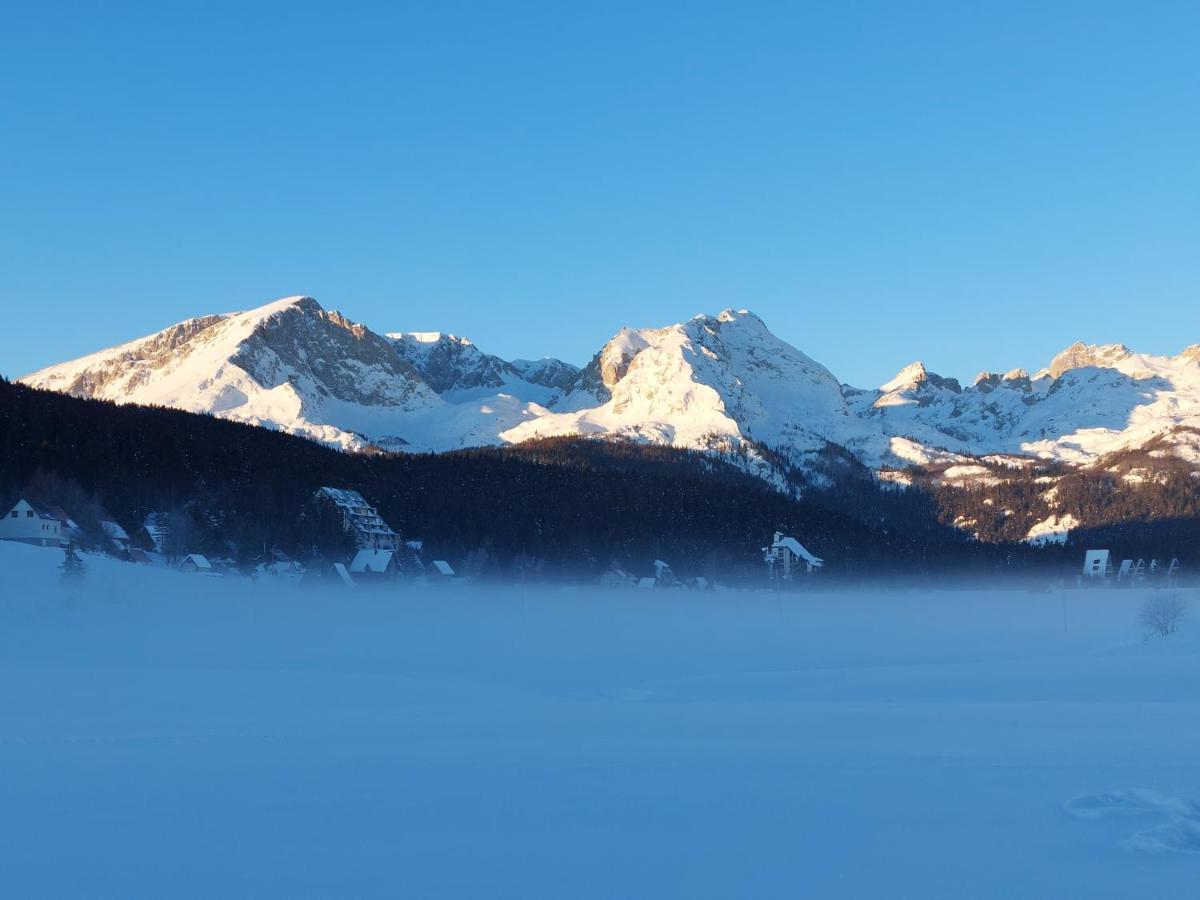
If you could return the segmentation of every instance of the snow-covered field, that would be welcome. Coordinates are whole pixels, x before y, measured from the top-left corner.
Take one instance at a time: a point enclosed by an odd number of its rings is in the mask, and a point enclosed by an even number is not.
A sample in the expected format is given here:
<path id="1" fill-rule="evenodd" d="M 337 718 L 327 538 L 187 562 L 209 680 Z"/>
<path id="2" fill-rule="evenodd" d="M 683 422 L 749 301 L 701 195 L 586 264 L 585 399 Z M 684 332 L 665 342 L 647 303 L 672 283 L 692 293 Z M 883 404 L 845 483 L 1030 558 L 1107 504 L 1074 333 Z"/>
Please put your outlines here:
<path id="1" fill-rule="evenodd" d="M 325 594 L 183 575 L 91 559 L 85 588 L 65 593 L 55 584 L 60 553 L 0 543 L 0 862 L 6 897 L 1190 897 L 1200 878 L 1200 612 L 1173 637 L 1144 640 L 1136 615 L 1144 595 L 1136 591 L 811 593 L 802 596 L 500 591 Z"/>

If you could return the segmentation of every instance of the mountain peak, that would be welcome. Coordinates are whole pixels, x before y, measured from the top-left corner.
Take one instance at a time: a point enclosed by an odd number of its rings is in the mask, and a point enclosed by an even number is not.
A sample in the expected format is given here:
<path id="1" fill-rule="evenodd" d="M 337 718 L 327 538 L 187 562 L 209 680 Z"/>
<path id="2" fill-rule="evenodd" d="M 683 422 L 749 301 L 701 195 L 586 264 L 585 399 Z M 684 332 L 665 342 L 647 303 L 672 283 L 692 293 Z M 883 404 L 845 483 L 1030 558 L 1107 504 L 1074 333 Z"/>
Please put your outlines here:
<path id="1" fill-rule="evenodd" d="M 723 323 L 746 321 L 758 324 L 765 327 L 765 324 L 761 318 L 747 309 L 737 309 L 727 308 L 718 314 L 717 320 Z"/>
<path id="2" fill-rule="evenodd" d="M 266 318 L 292 308 L 308 313 L 319 313 L 324 312 L 323 307 L 313 297 L 304 295 L 296 295 L 283 298 L 243 312 L 242 314 L 262 318 Z"/>
<path id="3" fill-rule="evenodd" d="M 916 361 L 901 369 L 894 378 L 879 387 L 879 392 L 890 393 L 897 390 L 914 387 L 927 379 L 929 373 L 922 361 Z"/>
<path id="4" fill-rule="evenodd" d="M 1056 355 L 1044 373 L 1056 379 L 1068 371 L 1079 368 L 1090 367 L 1112 368 L 1119 362 L 1133 355 L 1131 350 L 1121 343 L 1107 344 L 1087 344 L 1077 341 Z"/>
<path id="5" fill-rule="evenodd" d="M 962 389 L 957 379 L 944 377 L 928 370 L 920 360 L 905 367 L 890 381 L 879 387 L 878 392 L 882 395 L 876 403 L 880 407 L 911 402 L 912 398 L 905 396 L 910 392 L 920 393 L 923 398 L 920 402 L 931 402 L 937 390 L 945 390 L 955 394 L 961 393 Z"/>

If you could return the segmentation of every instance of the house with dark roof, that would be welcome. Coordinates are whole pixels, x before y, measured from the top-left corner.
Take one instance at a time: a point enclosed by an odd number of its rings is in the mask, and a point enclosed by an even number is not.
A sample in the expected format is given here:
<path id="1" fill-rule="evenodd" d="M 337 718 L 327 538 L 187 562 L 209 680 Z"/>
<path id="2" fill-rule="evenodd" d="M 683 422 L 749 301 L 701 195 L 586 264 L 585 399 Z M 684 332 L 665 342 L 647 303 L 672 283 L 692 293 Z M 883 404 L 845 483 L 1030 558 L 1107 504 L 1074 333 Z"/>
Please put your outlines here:
<path id="1" fill-rule="evenodd" d="M 42 546 L 64 547 L 71 541 L 74 523 L 62 513 L 57 513 L 46 507 L 21 499 L 0 518 L 0 540 L 8 540 Z"/>

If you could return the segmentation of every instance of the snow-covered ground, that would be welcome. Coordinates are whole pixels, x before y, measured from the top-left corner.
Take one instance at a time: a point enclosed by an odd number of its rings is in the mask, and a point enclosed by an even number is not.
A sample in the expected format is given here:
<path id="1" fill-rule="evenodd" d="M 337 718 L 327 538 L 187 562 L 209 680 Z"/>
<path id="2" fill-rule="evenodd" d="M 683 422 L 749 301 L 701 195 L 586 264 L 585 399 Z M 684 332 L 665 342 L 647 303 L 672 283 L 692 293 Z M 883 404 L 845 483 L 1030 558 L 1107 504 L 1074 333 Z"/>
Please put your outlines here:
<path id="1" fill-rule="evenodd" d="M 55 584 L 59 553 L 0 543 L 0 854 L 7 897 L 170 897 L 1155 897 L 1192 895 L 1200 869 L 1200 615 L 1171 638 L 1144 640 L 1136 615 L 1145 592 L 1112 590 L 1029 593 L 980 590 L 696 595 L 501 590 L 325 593 L 153 571 L 89 557 L 86 585 L 65 593 Z"/>

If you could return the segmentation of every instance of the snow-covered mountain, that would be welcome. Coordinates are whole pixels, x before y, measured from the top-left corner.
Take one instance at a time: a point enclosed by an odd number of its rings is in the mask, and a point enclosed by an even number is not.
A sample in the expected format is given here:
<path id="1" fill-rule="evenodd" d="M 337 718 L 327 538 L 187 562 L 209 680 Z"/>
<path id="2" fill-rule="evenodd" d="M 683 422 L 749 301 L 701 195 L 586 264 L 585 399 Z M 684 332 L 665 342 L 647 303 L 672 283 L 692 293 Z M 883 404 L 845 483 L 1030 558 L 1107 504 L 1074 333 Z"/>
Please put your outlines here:
<path id="1" fill-rule="evenodd" d="M 290 297 L 244 313 L 210 315 L 186 321 L 155 334 L 63 364 L 44 369 L 23 379 L 27 384 L 80 396 L 203 412 L 281 430 L 349 448 L 361 448 L 367 444 L 366 432 L 385 443 L 404 444 L 402 421 L 413 414 L 435 409 L 442 400 L 394 350 L 387 340 L 304 297 Z"/>
<path id="2" fill-rule="evenodd" d="M 1143 447 L 1155 439 L 1179 446 L 1185 456 L 1191 451 L 1191 431 L 1200 427 L 1200 348 L 1194 346 L 1173 357 L 1139 355 L 1120 345 L 1092 346 L 1074 343 L 1032 377 L 1020 369 L 1003 374 L 982 372 L 969 388 L 927 371 L 920 362 L 909 366 L 876 391 L 847 391 L 850 405 L 862 420 L 876 423 L 888 438 L 904 437 L 915 443 L 919 449 L 889 439 L 889 452 L 911 462 L 924 463 L 921 448 L 938 448 L 970 456 L 1007 454 L 1081 464 L 1093 463 L 1111 454 Z"/>
<path id="3" fill-rule="evenodd" d="M 26 376 L 23 381 L 32 386 L 118 402 L 165 406 L 214 415 L 284 431 L 354 450 L 377 448 L 439 451 L 495 441 L 497 433 L 545 410 L 514 394 L 478 395 L 470 402 L 450 402 L 425 378 L 436 374 L 431 369 L 419 370 L 405 354 L 397 352 L 397 343 L 322 307 L 311 297 L 290 297 L 248 312 L 214 315 L 188 320 L 158 333 Z M 451 388 L 466 383 L 471 374 L 463 367 L 438 374 Z M 521 376 L 506 362 L 514 383 Z M 477 386 L 485 387 L 486 378 L 477 378 Z"/>
<path id="4" fill-rule="evenodd" d="M 850 411 L 837 380 L 825 367 L 773 335 L 759 318 L 747 310 L 726 310 L 717 316 L 701 315 L 681 324 L 655 329 L 622 329 L 567 386 L 548 414 L 530 420 L 500 436 L 514 442 L 542 436 L 582 434 L 607 435 L 686 447 L 736 451 L 756 443 L 785 451 L 797 461 L 831 443 L 849 447 L 862 446 L 878 433 Z"/>
<path id="5" fill-rule="evenodd" d="M 753 459 L 764 446 L 803 467 L 828 446 L 844 448 L 873 470 L 934 465 L 967 477 L 990 459 L 1039 459 L 1091 465 L 1114 453 L 1144 448 L 1200 465 L 1200 344 L 1170 358 L 1138 354 L 1120 345 L 1071 345 L 1032 377 L 1022 371 L 981 374 L 970 387 L 937 375 L 915 362 L 878 389 L 862 390 L 842 384 L 819 363 L 771 333 L 761 319 L 746 310 L 729 310 L 661 328 L 622 329 L 581 369 L 556 359 L 506 361 L 453 334 L 420 332 L 377 334 L 306 297 L 292 297 L 250 311 L 192 319 L 150 336 L 27 376 L 21 380 L 33 386 L 109 400 L 176 407 L 284 430 L 351 449 L 375 448 L 432 451 L 558 435 L 590 435 L 720 451 Z"/>

